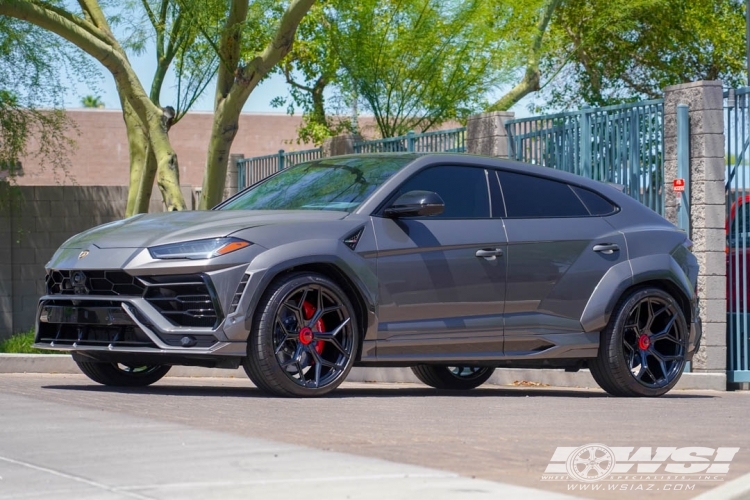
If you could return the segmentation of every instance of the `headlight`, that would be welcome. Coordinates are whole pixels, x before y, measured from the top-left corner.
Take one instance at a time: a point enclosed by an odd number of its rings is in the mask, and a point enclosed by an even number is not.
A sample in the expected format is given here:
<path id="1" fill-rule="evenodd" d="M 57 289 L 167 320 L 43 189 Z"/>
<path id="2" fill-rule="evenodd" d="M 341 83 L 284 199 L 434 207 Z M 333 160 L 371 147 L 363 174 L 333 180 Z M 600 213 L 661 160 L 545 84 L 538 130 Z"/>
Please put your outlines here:
<path id="1" fill-rule="evenodd" d="M 191 241 L 157 246 L 148 248 L 151 255 L 154 259 L 208 259 L 227 254 L 251 245 L 251 243 L 237 238 L 226 237 L 224 238 L 219 238 Z"/>

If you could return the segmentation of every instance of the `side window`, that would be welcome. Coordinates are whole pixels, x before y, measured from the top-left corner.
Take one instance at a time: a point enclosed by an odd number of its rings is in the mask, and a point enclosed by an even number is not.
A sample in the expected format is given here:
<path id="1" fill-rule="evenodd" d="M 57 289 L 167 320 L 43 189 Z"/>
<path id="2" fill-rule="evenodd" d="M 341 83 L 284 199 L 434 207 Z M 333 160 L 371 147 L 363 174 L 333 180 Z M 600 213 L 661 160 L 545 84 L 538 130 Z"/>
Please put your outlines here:
<path id="1" fill-rule="evenodd" d="M 591 215 L 596 216 L 602 216 L 614 213 L 618 208 L 601 196 L 593 192 L 583 188 L 572 186 L 572 188 L 588 209 Z"/>
<path id="2" fill-rule="evenodd" d="M 500 180 L 508 218 L 544 218 L 567 217 L 580 217 L 589 216 L 589 212 L 568 184 L 534 176 L 503 171 L 499 171 L 498 175 Z"/>
<path id="3" fill-rule="evenodd" d="M 418 173 L 403 184 L 399 189 L 399 195 L 414 190 L 423 190 L 436 192 L 443 200 L 445 204 L 445 208 L 442 214 L 430 217 L 430 219 L 481 218 L 490 218 L 488 187 L 486 177 L 485 170 L 480 168 L 449 166 L 438 166 L 429 168 Z"/>

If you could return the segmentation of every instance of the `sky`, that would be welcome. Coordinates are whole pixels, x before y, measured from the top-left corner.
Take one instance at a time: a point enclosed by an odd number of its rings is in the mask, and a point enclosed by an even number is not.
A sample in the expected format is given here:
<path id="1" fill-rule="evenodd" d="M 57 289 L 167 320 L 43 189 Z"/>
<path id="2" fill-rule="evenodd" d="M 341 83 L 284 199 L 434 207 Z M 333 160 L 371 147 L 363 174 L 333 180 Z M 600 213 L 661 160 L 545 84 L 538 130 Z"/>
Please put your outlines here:
<path id="1" fill-rule="evenodd" d="M 71 81 L 63 82 L 68 90 L 65 97 L 65 107 L 69 109 L 82 107 L 81 98 L 87 95 L 100 96 L 106 109 L 121 109 L 114 80 L 110 73 L 102 68 L 100 75 L 92 76 L 87 82 Z M 276 74 L 266 79 L 253 91 L 244 107 L 242 112 L 253 113 L 286 113 L 286 108 L 273 108 L 270 104 L 272 99 L 279 96 L 291 99 L 283 76 Z M 155 58 L 152 51 L 146 51 L 139 55 L 128 54 L 132 66 L 147 92 L 150 87 L 156 64 Z M 174 74 L 170 71 L 162 88 L 161 102 L 162 106 L 173 105 L 176 101 L 176 85 Z M 213 97 L 215 86 L 215 81 L 208 84 L 203 94 L 192 107 L 191 111 L 213 111 Z M 530 116 L 528 105 L 532 98 L 526 98 L 517 104 L 512 110 L 516 112 L 517 118 Z M 498 99 L 507 89 L 501 88 L 491 98 Z"/>

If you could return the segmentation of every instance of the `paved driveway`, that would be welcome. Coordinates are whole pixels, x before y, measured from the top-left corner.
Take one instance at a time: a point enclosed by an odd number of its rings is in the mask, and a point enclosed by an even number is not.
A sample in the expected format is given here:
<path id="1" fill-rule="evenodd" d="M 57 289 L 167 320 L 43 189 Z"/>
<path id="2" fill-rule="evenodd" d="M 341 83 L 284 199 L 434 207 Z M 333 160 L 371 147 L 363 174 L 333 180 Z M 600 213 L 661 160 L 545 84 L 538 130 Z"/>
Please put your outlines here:
<path id="1" fill-rule="evenodd" d="M 488 386 L 468 393 L 445 393 L 411 384 L 345 384 L 330 397 L 311 400 L 267 398 L 244 379 L 166 379 L 145 390 L 110 390 L 91 383 L 81 375 L 0 375 L 0 475 L 12 464 L 8 460 L 54 463 L 54 456 L 68 456 L 69 465 L 96 457 L 96 445 L 90 442 L 96 424 L 106 426 L 96 431 L 109 448 L 123 446 L 126 454 L 134 452 L 128 443 L 140 435 L 139 428 L 167 426 L 163 432 L 172 435 L 196 432 L 196 440 L 211 448 L 212 439 L 220 449 L 201 457 L 201 447 L 189 454 L 191 461 L 180 460 L 179 445 L 169 474 L 185 466 L 185 473 L 192 476 L 196 465 L 204 460 L 206 470 L 214 474 L 222 449 L 229 464 L 244 460 L 258 461 L 257 455 L 240 459 L 233 454 L 242 449 L 279 447 L 295 458 L 265 472 L 257 467 L 250 481 L 257 492 L 262 478 L 305 478 L 334 496 L 356 498 L 385 487 L 382 498 L 394 498 L 386 492 L 415 492 L 433 498 L 468 495 L 468 499 L 488 494 L 495 499 L 501 493 L 506 498 L 523 497 L 526 500 L 535 495 L 534 490 L 503 490 L 508 484 L 587 498 L 688 498 L 722 485 L 711 481 L 692 481 L 695 489 L 689 491 L 664 492 L 665 482 L 617 484 L 619 491 L 570 490 L 570 484 L 540 480 L 556 448 L 601 443 L 611 447 L 741 447 L 732 463 L 727 482 L 750 472 L 750 394 L 677 391 L 658 399 L 612 399 L 599 390 Z M 137 490 L 144 498 L 168 498 L 163 491 L 174 492 L 185 478 L 161 479 L 159 472 L 169 463 L 168 446 L 151 456 L 147 445 L 136 456 L 150 466 L 126 471 L 142 483 L 144 470 L 156 486 L 160 481 L 173 484 L 173 490 Z M 106 486 L 118 476 L 118 468 L 105 462 L 117 457 L 117 452 L 102 455 L 103 477 L 81 475 Z M 365 488 L 346 489 L 347 484 L 322 479 L 365 474 Z M 311 485 L 265 486 L 262 493 L 299 491 L 299 496 Z M 302 446 L 354 455 L 328 454 L 305 456 L 295 447 Z M 392 478 L 401 474 L 412 478 L 404 483 Z M 225 477 L 222 484 L 237 482 L 237 477 Z M 156 446 L 159 432 L 150 432 Z M 469 481 L 453 474 L 482 481 Z M 0 481 L 0 499 L 5 498 Z"/>

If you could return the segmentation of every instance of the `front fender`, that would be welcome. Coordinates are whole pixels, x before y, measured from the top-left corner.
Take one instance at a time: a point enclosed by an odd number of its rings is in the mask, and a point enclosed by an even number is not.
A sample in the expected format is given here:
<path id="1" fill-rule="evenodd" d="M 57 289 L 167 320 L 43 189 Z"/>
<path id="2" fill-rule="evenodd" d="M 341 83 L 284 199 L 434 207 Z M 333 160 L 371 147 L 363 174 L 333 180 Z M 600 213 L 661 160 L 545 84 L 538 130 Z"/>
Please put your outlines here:
<path id="1" fill-rule="evenodd" d="M 260 254 L 249 264 L 246 273 L 251 276 L 246 288 L 253 293 L 246 293 L 233 318 L 228 322 L 243 328 L 230 328 L 231 332 L 227 332 L 228 337 L 244 341 L 252 325 L 252 318 L 263 294 L 275 277 L 292 268 L 313 264 L 326 264 L 334 266 L 347 277 L 357 290 L 364 301 L 368 316 L 368 325 L 376 324 L 374 317 L 377 300 L 377 278 L 375 273 L 374 264 L 348 248 L 342 242 L 328 239 L 318 239 L 281 245 Z"/>

